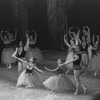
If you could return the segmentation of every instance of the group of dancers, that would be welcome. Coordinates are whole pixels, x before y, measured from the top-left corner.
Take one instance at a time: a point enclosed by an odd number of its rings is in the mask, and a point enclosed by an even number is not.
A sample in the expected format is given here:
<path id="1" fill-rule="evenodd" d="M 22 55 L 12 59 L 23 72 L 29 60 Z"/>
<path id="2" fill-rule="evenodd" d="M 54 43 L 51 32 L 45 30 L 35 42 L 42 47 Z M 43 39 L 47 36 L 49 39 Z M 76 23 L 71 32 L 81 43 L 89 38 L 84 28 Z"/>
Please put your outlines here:
<path id="1" fill-rule="evenodd" d="M 97 66 L 97 64 L 99 60 L 98 61 L 98 56 L 97 51 L 99 43 L 99 36 L 95 34 L 94 33 L 91 37 L 91 33 L 90 30 L 88 26 L 83 26 L 83 29 L 82 33 L 78 27 L 76 27 L 77 31 L 78 32 L 72 31 L 73 27 L 70 27 L 69 30 L 70 42 L 69 44 L 66 38 L 66 34 L 65 33 L 64 38 L 65 44 L 69 47 L 68 50 L 68 54 L 66 58 L 66 61 L 72 58 L 73 54 L 73 50 L 77 44 L 78 45 L 80 46 L 80 51 L 82 56 L 82 60 L 81 63 L 82 69 L 86 72 L 83 74 L 88 74 L 87 71 L 88 70 L 94 70 L 95 72 L 94 71 L 94 76 L 98 75 L 97 74 L 97 70 L 100 68 Z M 69 63 L 71 64 L 67 65 L 69 68 L 70 69 L 74 68 L 73 67 L 73 63 Z"/>
<path id="2" fill-rule="evenodd" d="M 46 68 L 48 67 L 44 67 L 45 69 L 46 70 L 42 70 L 37 67 L 37 63 L 42 57 L 41 51 L 34 45 L 36 42 L 37 36 L 35 31 L 34 30 L 30 31 L 34 33 L 35 34 L 35 38 L 33 39 L 32 35 L 28 34 L 31 32 L 27 30 L 26 35 L 26 42 L 20 41 L 18 46 L 17 46 L 15 50 L 11 55 L 10 53 L 10 57 L 17 60 L 18 62 L 18 74 L 19 76 L 17 82 L 17 86 L 34 87 L 43 87 L 50 90 L 60 92 L 70 90 L 75 90 L 74 96 L 80 93 L 80 86 L 82 87 L 84 95 L 85 94 L 87 93 L 87 87 L 82 83 L 80 77 L 82 69 L 83 71 L 84 69 L 86 74 L 87 74 L 87 70 L 90 65 L 90 61 L 92 58 L 97 56 L 97 53 L 96 53 L 99 41 L 99 37 L 97 34 L 97 40 L 95 41 L 94 42 L 95 36 L 94 34 L 91 42 L 90 30 L 89 27 L 85 26 L 84 25 L 82 35 L 80 30 L 77 26 L 78 32 L 71 31 L 73 27 L 70 27 L 69 32 L 70 39 L 70 43 L 69 44 L 66 38 L 66 34 L 65 33 L 64 38 L 65 44 L 69 47 L 68 49 L 68 53 L 65 62 L 62 62 L 60 58 L 59 60 L 58 58 L 57 63 L 58 66 L 54 69 L 53 70 Z M 67 75 L 70 69 L 73 69 L 74 73 L 75 85 L 68 76 L 69 75 Z M 65 65 L 68 69 L 67 72 L 63 72 L 63 69 Z M 48 72 L 55 72 L 52 75 L 48 74 Z M 6 49 L 9 47 L 6 47 L 5 52 L 7 52 L 10 50 Z M 8 31 L 7 33 L 5 36 L 5 37 L 9 36 Z M 95 72 L 97 75 L 97 71 L 95 66 Z M 81 35 L 81 40 L 80 37 L 80 33 Z M 2 34 L 1 35 L 2 37 Z"/>
<path id="3" fill-rule="evenodd" d="M 21 63 L 25 63 L 26 65 L 26 69 L 25 67 L 19 75 L 17 83 L 17 86 L 34 87 L 43 87 L 53 91 L 63 92 L 64 91 L 71 90 L 75 90 L 74 96 L 75 94 L 76 96 L 79 92 L 79 88 L 81 84 L 82 87 L 85 95 L 87 92 L 87 88 L 81 83 L 80 78 L 80 72 L 81 68 L 80 64 L 81 62 L 81 58 L 80 49 L 78 45 L 76 45 L 76 46 L 73 50 L 73 58 L 69 60 L 64 62 L 63 64 L 60 58 L 59 60 L 58 58 L 57 63 L 58 64 L 57 68 L 52 70 L 47 68 L 46 66 L 45 68 L 46 72 L 42 70 L 40 69 L 36 66 L 36 60 L 38 60 L 34 57 L 31 57 L 29 61 L 26 60 L 21 57 L 17 56 L 22 52 L 20 51 L 19 53 L 19 48 L 16 48 L 15 52 L 13 53 L 12 57 L 16 59 Z M 69 63 L 73 63 L 74 65 L 73 70 L 74 68 L 74 75 L 76 84 L 76 88 L 75 89 L 75 85 L 67 75 L 63 71 L 63 66 L 69 64 Z M 49 76 L 47 72 L 55 72 L 55 74 L 51 75 L 50 74 Z"/>
<path id="4" fill-rule="evenodd" d="M 64 40 L 67 46 L 69 46 L 68 53 L 67 57 L 66 58 L 65 62 L 62 63 L 61 59 L 58 59 L 57 62 L 58 65 L 56 69 L 51 70 L 46 67 L 45 66 L 45 71 L 40 69 L 38 68 L 36 64 L 37 60 L 35 56 L 29 57 L 29 60 L 25 59 L 25 55 L 23 56 L 19 56 L 22 55 L 25 51 L 24 49 L 24 51 L 19 48 L 21 47 L 17 47 L 15 51 L 12 56 L 14 58 L 19 61 L 19 66 L 18 64 L 19 69 L 22 68 L 20 71 L 17 83 L 17 86 L 34 87 L 43 87 L 49 89 L 53 91 L 58 91 L 60 92 L 70 90 L 75 90 L 74 96 L 75 95 L 79 94 L 80 90 L 80 85 L 82 88 L 85 95 L 87 92 L 87 87 L 82 83 L 80 78 L 81 72 L 81 70 L 85 69 L 85 73 L 87 73 L 87 69 L 89 65 L 89 61 L 94 55 L 97 56 L 97 54 L 96 52 L 99 41 L 99 36 L 97 36 L 97 41 L 92 43 L 91 44 L 90 32 L 89 27 L 85 26 L 83 28 L 82 41 L 79 36 L 81 32 L 80 31 L 78 27 L 78 32 L 76 33 L 71 31 L 72 26 L 69 30 L 69 34 L 71 39 L 69 44 L 66 39 L 66 35 L 64 35 Z M 69 70 L 70 68 L 74 70 L 74 71 L 75 85 L 68 76 L 68 70 L 65 74 L 65 72 L 63 72 L 63 66 L 66 66 L 68 69 Z M 28 38 L 27 41 L 23 48 L 26 48 L 26 51 L 29 50 L 29 45 L 28 40 L 29 42 Z M 55 74 L 49 76 L 47 72 L 55 72 Z M 27 66 L 24 67 L 21 67 L 23 63 Z M 93 37 L 93 42 L 94 40 L 94 35 Z"/>
<path id="5" fill-rule="evenodd" d="M 29 46 L 27 46 L 28 48 L 29 49 L 25 48 L 27 52 L 25 52 L 25 58 L 25 59 L 29 60 L 29 58 L 33 56 L 34 58 L 34 56 L 36 57 L 38 61 L 42 59 L 43 57 L 41 50 L 36 46 L 37 34 L 35 31 L 36 30 L 30 30 L 26 31 L 26 41 L 23 36 L 23 39 L 20 39 L 19 45 L 18 43 L 17 45 L 16 38 L 18 38 L 17 35 L 17 30 L 15 27 L 14 29 L 12 28 L 10 29 L 9 27 L 9 29 L 1 31 L 0 34 L 0 36 L 4 44 L 4 49 L 2 51 L 1 58 L 1 62 L 6 65 L 7 68 L 11 68 L 11 66 L 12 64 L 17 62 L 18 61 L 14 58 L 12 58 L 12 54 L 13 54 L 16 48 L 17 47 L 21 48 L 18 50 L 23 50 L 23 45 L 24 47 L 25 43 Z M 24 52 L 23 54 L 20 56 L 24 55 Z M 27 40 L 27 44 L 26 42 Z"/>

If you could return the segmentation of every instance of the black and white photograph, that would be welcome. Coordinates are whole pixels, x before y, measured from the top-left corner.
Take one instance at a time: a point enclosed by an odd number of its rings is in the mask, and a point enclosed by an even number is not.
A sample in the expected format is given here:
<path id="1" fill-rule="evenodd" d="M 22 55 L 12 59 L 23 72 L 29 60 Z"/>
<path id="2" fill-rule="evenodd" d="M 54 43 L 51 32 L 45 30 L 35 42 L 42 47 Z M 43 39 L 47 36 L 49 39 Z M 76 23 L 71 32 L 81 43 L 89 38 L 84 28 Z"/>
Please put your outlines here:
<path id="1" fill-rule="evenodd" d="M 100 0 L 0 0 L 0 100 L 100 100 L 100 20 Z"/>

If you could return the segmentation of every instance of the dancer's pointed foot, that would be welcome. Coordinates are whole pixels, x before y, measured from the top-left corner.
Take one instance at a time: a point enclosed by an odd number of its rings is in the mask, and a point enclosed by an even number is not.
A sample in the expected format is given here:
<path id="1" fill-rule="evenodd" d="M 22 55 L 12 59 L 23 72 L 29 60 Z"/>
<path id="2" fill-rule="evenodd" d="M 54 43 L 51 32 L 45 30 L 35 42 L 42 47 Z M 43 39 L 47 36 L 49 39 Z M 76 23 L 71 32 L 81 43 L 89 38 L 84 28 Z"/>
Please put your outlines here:
<path id="1" fill-rule="evenodd" d="M 84 95 L 87 94 L 87 90 L 89 89 L 85 88 L 84 91 Z"/>
<path id="2" fill-rule="evenodd" d="M 10 65 L 6 68 L 9 69 L 11 68 L 11 65 Z"/>
<path id="3" fill-rule="evenodd" d="M 79 93 L 77 90 L 74 94 L 74 95 L 78 95 Z"/>
<path id="4" fill-rule="evenodd" d="M 97 76 L 97 72 L 96 73 L 95 71 L 94 76 Z"/>

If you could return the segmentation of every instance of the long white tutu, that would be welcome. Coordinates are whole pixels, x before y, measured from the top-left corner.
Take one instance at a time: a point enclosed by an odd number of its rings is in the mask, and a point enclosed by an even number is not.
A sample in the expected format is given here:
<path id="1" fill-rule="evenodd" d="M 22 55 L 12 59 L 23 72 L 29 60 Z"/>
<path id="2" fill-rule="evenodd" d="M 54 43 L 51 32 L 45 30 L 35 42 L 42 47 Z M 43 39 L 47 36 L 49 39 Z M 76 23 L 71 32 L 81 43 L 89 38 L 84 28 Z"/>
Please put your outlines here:
<path id="1" fill-rule="evenodd" d="M 66 58 L 66 61 L 71 60 L 73 57 L 73 52 L 69 52 Z M 68 65 L 67 63 L 67 67 L 70 69 L 73 69 L 73 63 L 69 63 Z"/>
<path id="2" fill-rule="evenodd" d="M 43 55 L 40 49 L 36 47 L 36 48 L 33 49 L 29 48 L 25 55 L 26 60 L 28 60 L 28 62 L 31 57 L 35 57 L 36 58 L 38 62 L 42 59 L 43 59 Z"/>
<path id="3" fill-rule="evenodd" d="M 14 58 L 12 58 L 12 55 L 14 51 L 12 48 L 4 48 L 1 55 L 1 60 L 3 64 L 8 64 L 15 63 L 17 60 Z"/>
<path id="4" fill-rule="evenodd" d="M 49 89 L 59 92 L 63 92 L 69 90 L 74 90 L 75 88 L 74 84 L 72 82 L 68 77 L 68 76 L 64 74 L 59 74 L 61 75 L 56 75 L 52 76 L 43 82 L 44 86 L 48 88 Z"/>
<path id="5" fill-rule="evenodd" d="M 11 53 L 10 55 L 11 51 L 10 48 L 4 48 L 2 52 L 1 59 L 1 60 L 3 64 L 11 64 L 11 56 L 10 58 Z"/>
<path id="6" fill-rule="evenodd" d="M 17 82 L 17 86 L 29 86 L 34 87 L 34 84 L 33 84 L 31 79 L 28 73 L 26 75 L 26 71 L 24 70 L 20 75 Z"/>
<path id="7" fill-rule="evenodd" d="M 91 44 L 88 48 L 88 56 L 90 60 L 92 56 L 92 47 Z"/>
<path id="8" fill-rule="evenodd" d="M 98 53 L 97 56 L 94 56 L 90 59 L 89 64 L 88 70 L 92 71 L 90 70 L 96 70 L 100 71 L 100 55 Z"/>
<path id="9" fill-rule="evenodd" d="M 45 73 L 40 72 L 35 69 L 32 70 L 32 73 L 25 73 L 26 71 L 26 69 L 24 70 L 23 71 L 20 75 L 17 82 L 17 86 L 25 86 L 38 87 L 44 87 L 44 85 L 42 84 L 45 80 L 51 76 L 50 74 L 43 72 Z"/>

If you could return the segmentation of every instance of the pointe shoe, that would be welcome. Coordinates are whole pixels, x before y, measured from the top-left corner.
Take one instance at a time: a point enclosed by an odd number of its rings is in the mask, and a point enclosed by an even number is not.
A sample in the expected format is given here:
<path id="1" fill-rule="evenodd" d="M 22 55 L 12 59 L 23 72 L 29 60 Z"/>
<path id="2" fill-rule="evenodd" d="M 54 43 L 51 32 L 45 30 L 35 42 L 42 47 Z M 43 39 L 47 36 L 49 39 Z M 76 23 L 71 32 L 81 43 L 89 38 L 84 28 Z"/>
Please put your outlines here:
<path id="1" fill-rule="evenodd" d="M 26 86 L 26 88 L 32 88 L 32 86 Z"/>
<path id="2" fill-rule="evenodd" d="M 97 73 L 95 71 L 94 76 L 97 76 Z"/>
<path id="3" fill-rule="evenodd" d="M 84 95 L 87 94 L 87 90 L 89 89 L 85 88 L 84 91 Z"/>
<path id="4" fill-rule="evenodd" d="M 77 91 L 73 94 L 75 95 L 78 95 L 79 93 Z"/>
<path id="5" fill-rule="evenodd" d="M 11 65 L 10 65 L 6 68 L 9 69 L 11 68 Z"/>

